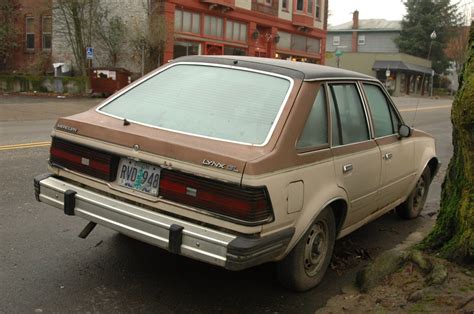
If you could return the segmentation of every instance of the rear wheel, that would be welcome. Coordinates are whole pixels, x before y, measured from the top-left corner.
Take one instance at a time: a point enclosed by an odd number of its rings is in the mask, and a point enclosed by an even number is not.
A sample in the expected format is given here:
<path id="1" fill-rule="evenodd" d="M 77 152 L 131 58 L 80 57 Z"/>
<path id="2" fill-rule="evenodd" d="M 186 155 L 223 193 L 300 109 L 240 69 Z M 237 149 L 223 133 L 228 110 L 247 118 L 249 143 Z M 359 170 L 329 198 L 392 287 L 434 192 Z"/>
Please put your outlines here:
<path id="1" fill-rule="evenodd" d="M 416 184 L 413 190 L 405 202 L 399 205 L 396 209 L 397 214 L 404 219 L 411 219 L 415 218 L 419 216 L 423 208 L 428 194 L 429 188 L 431 181 L 431 174 L 428 166 L 423 172 Z"/>
<path id="2" fill-rule="evenodd" d="M 278 276 L 281 283 L 288 288 L 298 291 L 304 291 L 312 288 L 320 283 L 331 260 L 335 241 L 336 231 L 335 220 L 334 215 L 330 207 L 326 207 L 319 215 L 304 235 L 293 249 L 283 260 L 278 263 Z"/>

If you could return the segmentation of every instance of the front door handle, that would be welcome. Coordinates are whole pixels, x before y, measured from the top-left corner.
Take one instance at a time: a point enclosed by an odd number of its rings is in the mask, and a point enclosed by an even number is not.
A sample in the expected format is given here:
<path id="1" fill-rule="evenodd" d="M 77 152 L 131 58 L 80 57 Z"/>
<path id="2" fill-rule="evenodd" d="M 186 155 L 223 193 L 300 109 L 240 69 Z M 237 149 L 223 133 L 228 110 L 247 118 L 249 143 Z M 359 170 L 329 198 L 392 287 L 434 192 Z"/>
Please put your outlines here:
<path id="1" fill-rule="evenodd" d="M 383 159 L 388 160 L 392 158 L 393 156 L 393 154 L 389 152 L 384 154 Z"/>
<path id="2" fill-rule="evenodd" d="M 353 165 L 351 164 L 346 164 L 348 165 L 344 165 L 343 168 L 343 173 L 345 173 L 349 172 L 353 170 Z"/>

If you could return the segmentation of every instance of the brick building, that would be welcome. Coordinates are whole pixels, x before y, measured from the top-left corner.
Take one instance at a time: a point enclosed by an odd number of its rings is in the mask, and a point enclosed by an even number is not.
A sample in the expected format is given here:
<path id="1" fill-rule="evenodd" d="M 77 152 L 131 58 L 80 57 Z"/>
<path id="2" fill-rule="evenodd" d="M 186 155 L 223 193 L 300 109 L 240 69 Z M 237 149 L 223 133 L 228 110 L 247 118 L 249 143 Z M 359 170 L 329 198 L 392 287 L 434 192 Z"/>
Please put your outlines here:
<path id="1" fill-rule="evenodd" d="M 166 19 L 172 27 L 172 35 L 166 45 L 164 56 L 165 61 L 181 56 L 193 54 L 214 55 L 224 54 L 231 55 L 244 55 L 288 59 L 324 64 L 324 56 L 326 35 L 327 1 L 321 0 L 168 0 L 165 4 L 165 10 Z"/>
<path id="2" fill-rule="evenodd" d="M 18 0 L 14 13 L 15 17 L 15 28 L 17 32 L 17 47 L 12 52 L 2 65 L 4 71 L 14 71 L 18 72 L 39 73 L 52 69 L 51 64 L 52 32 L 52 25 L 51 0 Z"/>
<path id="3" fill-rule="evenodd" d="M 324 64 L 324 55 L 326 40 L 327 10 L 327 0 L 119 0 L 101 0 L 101 5 L 105 6 L 111 16 L 119 16 L 124 22 L 127 28 L 123 41 L 123 48 L 118 57 L 116 66 L 139 74 L 142 68 L 141 54 L 132 47 L 133 36 L 147 28 L 149 20 L 154 18 L 155 12 L 164 18 L 167 33 L 161 62 L 165 63 L 172 59 L 182 56 L 199 54 L 206 55 L 228 54 L 233 55 L 244 55 L 288 59 Z M 66 41 L 60 34 L 59 25 L 53 15 L 53 62 L 67 62 L 74 63 L 74 59 Z M 100 42 L 93 43 L 95 55 L 92 66 L 107 66 L 103 52 L 100 48 Z M 159 10 L 154 9 L 159 6 Z"/>

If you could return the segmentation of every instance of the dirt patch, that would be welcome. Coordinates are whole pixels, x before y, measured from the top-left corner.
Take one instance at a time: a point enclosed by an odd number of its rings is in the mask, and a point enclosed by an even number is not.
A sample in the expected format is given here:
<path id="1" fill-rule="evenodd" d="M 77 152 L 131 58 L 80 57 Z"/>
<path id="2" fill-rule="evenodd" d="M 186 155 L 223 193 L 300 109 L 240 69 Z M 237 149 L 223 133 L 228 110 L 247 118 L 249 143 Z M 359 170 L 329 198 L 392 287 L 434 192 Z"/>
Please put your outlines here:
<path id="1" fill-rule="evenodd" d="M 324 308 L 319 309 L 316 313 L 334 313 L 355 312 L 359 313 L 407 312 L 452 313 L 474 313 L 474 268 L 465 268 L 435 257 L 430 257 L 430 261 L 435 267 L 447 270 L 447 277 L 439 284 L 434 284 L 431 277 L 413 261 L 408 262 L 398 271 L 386 277 L 381 284 L 373 288 L 369 289 L 367 293 L 360 293 L 356 287 L 345 287 L 342 294 L 334 297 L 329 300 Z"/>

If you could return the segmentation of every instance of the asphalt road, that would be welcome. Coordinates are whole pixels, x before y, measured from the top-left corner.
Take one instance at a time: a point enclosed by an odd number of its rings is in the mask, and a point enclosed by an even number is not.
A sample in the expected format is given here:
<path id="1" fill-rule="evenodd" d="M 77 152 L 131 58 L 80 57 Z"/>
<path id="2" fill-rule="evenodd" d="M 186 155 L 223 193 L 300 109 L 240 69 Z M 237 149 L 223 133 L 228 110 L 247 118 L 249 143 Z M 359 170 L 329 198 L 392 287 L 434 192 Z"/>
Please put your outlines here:
<path id="1" fill-rule="evenodd" d="M 57 312 L 157 312 L 161 313 L 190 312 L 202 313 L 219 312 L 231 313 L 256 312 L 312 313 L 329 299 L 354 281 L 356 271 L 372 257 L 404 240 L 413 231 L 429 228 L 433 223 L 439 200 L 440 184 L 452 151 L 450 113 L 451 99 L 432 100 L 401 97 L 395 100 L 407 123 L 412 125 L 417 106 L 415 126 L 436 136 L 438 153 L 443 164 L 442 170 L 433 183 L 423 216 L 410 222 L 401 220 L 391 212 L 337 242 L 333 266 L 320 286 L 306 293 L 292 293 L 279 286 L 273 263 L 240 272 L 232 272 L 167 253 L 162 250 L 120 235 L 99 225 L 85 240 L 76 237 L 87 222 L 78 218 L 65 216 L 60 211 L 35 201 L 33 191 L 33 176 L 46 172 L 49 134 L 56 118 L 82 111 L 98 103 L 99 99 L 61 99 L 2 95 L 0 99 L 0 165 L 1 173 L 0 208 L 0 313 Z"/>

